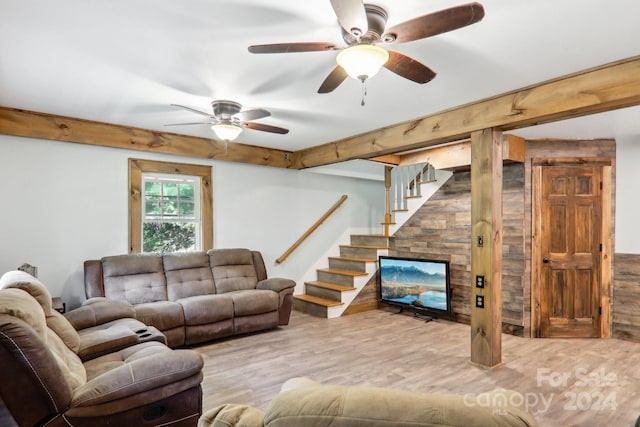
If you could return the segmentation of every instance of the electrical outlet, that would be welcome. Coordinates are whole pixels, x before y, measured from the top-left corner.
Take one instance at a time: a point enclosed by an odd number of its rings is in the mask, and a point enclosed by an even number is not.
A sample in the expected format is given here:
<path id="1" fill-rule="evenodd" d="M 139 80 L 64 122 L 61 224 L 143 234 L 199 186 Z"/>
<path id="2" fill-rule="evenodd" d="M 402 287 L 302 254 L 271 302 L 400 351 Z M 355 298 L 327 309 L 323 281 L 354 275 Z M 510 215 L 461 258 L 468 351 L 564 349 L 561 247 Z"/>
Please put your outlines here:
<path id="1" fill-rule="evenodd" d="M 475 304 L 477 308 L 484 308 L 484 296 L 482 295 L 476 295 L 476 304 Z"/>
<path id="2" fill-rule="evenodd" d="M 476 288 L 484 288 L 485 281 L 484 280 L 484 276 L 482 275 L 476 275 L 476 282 L 475 284 Z"/>

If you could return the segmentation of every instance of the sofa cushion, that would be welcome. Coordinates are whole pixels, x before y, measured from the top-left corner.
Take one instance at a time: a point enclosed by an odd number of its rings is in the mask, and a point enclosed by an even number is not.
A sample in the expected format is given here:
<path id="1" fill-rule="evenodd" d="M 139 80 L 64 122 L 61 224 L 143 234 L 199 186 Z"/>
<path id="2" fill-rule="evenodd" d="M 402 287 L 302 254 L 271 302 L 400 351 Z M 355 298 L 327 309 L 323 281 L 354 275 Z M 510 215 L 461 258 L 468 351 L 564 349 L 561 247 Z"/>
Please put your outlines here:
<path id="1" fill-rule="evenodd" d="M 155 342 L 148 342 L 129 347 L 122 350 L 99 357 L 85 363 L 88 381 L 84 386 L 79 389 L 75 390 L 72 406 L 78 407 L 98 405 L 138 394 L 147 391 L 164 387 L 192 377 L 198 384 L 202 378 L 203 361 L 199 353 L 189 350 L 172 350 L 162 344 Z"/>
<path id="2" fill-rule="evenodd" d="M 23 321 L 33 328 L 46 346 L 49 348 L 66 379 L 73 388 L 79 387 L 86 382 L 86 375 L 82 363 L 76 353 L 71 350 L 54 331 L 47 326 L 43 309 L 37 300 L 24 290 L 15 288 L 0 290 L 0 314 L 7 314 Z"/>
<path id="3" fill-rule="evenodd" d="M 52 309 L 46 316 L 46 322 L 49 328 L 53 330 L 58 335 L 71 351 L 78 353 L 80 346 L 80 338 L 78 332 L 68 320 L 60 313 Z"/>
<path id="4" fill-rule="evenodd" d="M 119 301 L 110 299 L 103 297 L 95 297 L 85 301 L 81 306 L 64 314 L 64 316 L 73 326 L 77 330 L 89 328 L 117 320 L 128 318 L 135 318 L 135 311 L 132 305 L 125 301 Z"/>
<path id="5" fill-rule="evenodd" d="M 213 278 L 211 270 L 209 266 L 209 258 L 205 252 L 182 252 L 182 253 L 163 254 L 164 271 L 166 275 L 168 299 L 174 301 L 179 299 L 196 295 L 205 295 L 215 293 Z"/>
<path id="6" fill-rule="evenodd" d="M 217 293 L 221 293 L 239 290 L 255 289 L 258 281 L 256 271 L 253 262 L 253 256 L 250 250 L 239 248 L 233 249 L 221 249 L 208 251 L 210 264 Z"/>
<path id="7" fill-rule="evenodd" d="M 129 254 L 106 257 L 102 259 L 104 281 L 105 297 L 117 300 L 125 300 L 132 304 L 137 304 L 167 300 L 166 280 L 163 268 L 162 256 L 155 254 Z"/>
<path id="8" fill-rule="evenodd" d="M 33 328 L 40 338 L 46 343 L 48 338 L 47 327 L 43 310 L 36 300 L 23 290 L 12 288 L 0 290 L 0 314 L 7 314 L 23 321 Z"/>
<path id="9" fill-rule="evenodd" d="M 87 328 L 79 331 L 80 341 L 80 347 L 77 353 L 82 360 L 96 357 L 100 355 L 126 347 L 140 342 L 140 334 L 136 331 L 141 331 L 147 328 L 147 325 L 133 318 L 123 318 Z"/>
<path id="10" fill-rule="evenodd" d="M 314 385 L 311 381 L 292 386 L 283 386 L 284 391 L 272 400 L 265 411 L 264 427 L 330 426 L 335 427 L 434 427 L 438 426 L 455 427 L 532 427 L 538 425 L 532 415 L 526 411 L 524 399 L 510 399 L 511 390 L 494 390 L 485 398 L 494 405 L 489 405 L 470 396 L 443 394 L 429 394 L 383 388 L 359 386 Z M 510 405 L 512 401 L 522 402 L 521 406 Z"/>
<path id="11" fill-rule="evenodd" d="M 57 361 L 64 374 L 66 379 L 74 390 L 86 383 L 86 372 L 79 356 L 70 349 L 55 332 L 50 329 L 47 329 L 47 344 Z"/>
<path id="12" fill-rule="evenodd" d="M 198 422 L 198 427 L 263 427 L 263 421 L 264 413 L 258 409 L 247 405 L 237 404 L 227 404 L 209 410 L 202 414 Z"/>
<path id="13" fill-rule="evenodd" d="M 159 301 L 142 304 L 139 304 L 134 307 L 137 319 L 146 325 L 154 326 L 161 331 L 165 331 L 174 328 L 184 326 L 184 318 L 182 306 L 179 303 L 171 301 Z"/>
<path id="14" fill-rule="evenodd" d="M 80 345 L 79 337 L 74 327 L 58 312 L 52 308 L 52 298 L 50 293 L 44 284 L 36 278 L 25 272 L 21 271 L 8 271 L 0 279 L 0 289 L 6 289 L 10 288 L 21 289 L 33 297 L 41 307 L 44 314 L 47 326 L 53 330 L 73 352 L 77 353 Z"/>
<path id="15" fill-rule="evenodd" d="M 18 270 L 5 272 L 0 279 L 0 289 L 13 288 L 21 289 L 30 294 L 42 307 L 45 313 L 52 309 L 52 297 L 45 285 L 36 278 L 26 272 Z"/>
<path id="16" fill-rule="evenodd" d="M 234 316 L 248 316 L 270 312 L 278 310 L 279 302 L 279 297 L 277 293 L 269 290 L 253 290 L 249 291 L 235 291 L 229 293 L 233 300 Z"/>
<path id="17" fill-rule="evenodd" d="M 215 295 L 207 295 L 195 296 L 181 299 L 177 301 L 183 307 L 185 325 L 192 326 L 218 322 L 223 320 L 232 319 L 234 315 L 234 302 L 231 295 L 223 294 L 217 294 Z"/>

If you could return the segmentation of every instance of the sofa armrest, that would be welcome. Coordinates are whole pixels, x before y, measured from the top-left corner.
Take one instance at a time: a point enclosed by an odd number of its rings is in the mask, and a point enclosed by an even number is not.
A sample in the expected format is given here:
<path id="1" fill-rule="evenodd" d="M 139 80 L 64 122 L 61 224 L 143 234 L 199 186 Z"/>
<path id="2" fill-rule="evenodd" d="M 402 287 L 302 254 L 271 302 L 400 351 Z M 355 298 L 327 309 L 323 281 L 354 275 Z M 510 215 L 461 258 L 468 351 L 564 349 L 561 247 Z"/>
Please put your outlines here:
<path id="1" fill-rule="evenodd" d="M 91 331 L 82 335 L 78 352 L 78 356 L 84 361 L 93 358 L 97 357 L 107 352 L 119 350 L 123 348 L 140 342 L 139 336 L 136 332 L 125 326 L 113 326 L 113 327 Z"/>
<path id="2" fill-rule="evenodd" d="M 293 303 L 293 293 L 296 285 L 295 281 L 289 279 L 273 277 L 275 278 L 269 278 L 259 281 L 256 286 L 256 289 L 271 290 L 279 294 L 279 319 L 278 321 L 279 325 L 288 325 Z"/>
<path id="3" fill-rule="evenodd" d="M 203 360 L 200 354 L 192 350 L 172 350 L 160 344 L 156 345 L 164 347 L 157 351 L 149 351 L 150 347 L 141 348 L 137 353 L 133 349 L 124 359 L 121 365 L 94 378 L 74 390 L 71 407 L 77 408 L 103 405 L 132 396 L 141 396 L 148 395 L 151 391 L 192 379 L 194 384 L 190 386 L 198 385 L 202 380 L 202 374 Z M 107 365 L 115 363 L 111 357 L 103 361 Z"/>
<path id="4" fill-rule="evenodd" d="M 132 305 L 126 302 L 122 301 L 111 300 L 103 297 L 95 297 L 84 302 L 82 306 L 63 314 L 76 330 L 79 330 L 95 326 L 119 319 L 124 318 L 136 318 L 135 311 Z"/>
<path id="5" fill-rule="evenodd" d="M 206 411 L 200 418 L 198 422 L 198 427 L 263 427 L 263 423 L 264 413 L 259 409 L 250 406 L 239 404 L 226 404 Z"/>
<path id="6" fill-rule="evenodd" d="M 292 293 L 296 285 L 295 281 L 290 279 L 280 278 L 275 277 L 273 278 L 268 278 L 258 282 L 256 286 L 257 289 L 261 289 L 272 290 L 278 293 L 284 292 L 287 293 Z"/>

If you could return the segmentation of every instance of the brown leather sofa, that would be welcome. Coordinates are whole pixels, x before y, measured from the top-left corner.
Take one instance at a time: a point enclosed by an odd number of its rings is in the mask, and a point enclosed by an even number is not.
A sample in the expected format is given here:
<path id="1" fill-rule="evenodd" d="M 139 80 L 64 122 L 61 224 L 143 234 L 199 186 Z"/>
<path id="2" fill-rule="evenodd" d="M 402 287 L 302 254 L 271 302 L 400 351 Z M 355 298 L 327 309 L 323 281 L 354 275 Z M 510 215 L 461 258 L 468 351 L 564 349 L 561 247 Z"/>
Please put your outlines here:
<path id="1" fill-rule="evenodd" d="M 160 342 L 154 340 L 133 345 L 82 361 L 78 354 L 82 339 L 66 318 L 52 308 L 50 295 L 43 284 L 28 274 L 20 272 L 10 272 L 0 279 L 0 398 L 20 426 L 48 425 L 52 426 L 138 425 L 195 426 L 201 413 L 202 392 L 201 388 L 203 360 L 199 353 L 189 350 L 173 350 Z"/>
<path id="2" fill-rule="evenodd" d="M 170 347 L 195 344 L 215 339 L 273 328 L 288 324 L 292 305 L 292 298 L 295 282 L 285 278 L 268 278 L 261 252 L 238 248 L 165 254 L 130 254 L 104 257 L 100 260 L 90 260 L 84 262 L 86 301 L 83 306 L 94 304 L 95 298 L 123 301 L 132 305 L 136 319 L 147 325 L 154 327 L 164 334 Z"/>
<path id="3" fill-rule="evenodd" d="M 322 385 L 306 378 L 294 378 L 284 384 L 280 393 L 269 403 L 264 411 L 254 407 L 238 404 L 226 404 L 206 411 L 199 420 L 198 427 L 309 427 L 320 426 L 343 427 L 506 427 L 538 427 L 537 422 L 526 406 L 526 400 L 520 393 L 502 389 L 497 389 L 478 395 L 431 394 L 374 387 Z"/>

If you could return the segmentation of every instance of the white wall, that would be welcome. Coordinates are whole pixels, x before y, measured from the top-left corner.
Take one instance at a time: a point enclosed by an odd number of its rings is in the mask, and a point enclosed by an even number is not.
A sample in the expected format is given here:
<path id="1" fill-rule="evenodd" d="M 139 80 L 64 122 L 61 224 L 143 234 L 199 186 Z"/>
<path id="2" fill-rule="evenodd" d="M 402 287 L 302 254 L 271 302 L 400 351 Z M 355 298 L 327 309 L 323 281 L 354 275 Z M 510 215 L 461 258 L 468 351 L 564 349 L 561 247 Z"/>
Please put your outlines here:
<path id="1" fill-rule="evenodd" d="M 616 197 L 615 252 L 640 254 L 640 136 L 617 139 L 616 156 Z"/>
<path id="2" fill-rule="evenodd" d="M 214 247 L 248 247 L 262 251 L 270 275 L 286 277 L 299 281 L 345 232 L 379 232 L 384 212 L 384 191 L 381 182 L 242 164 L 162 155 L 0 135 L 0 274 L 13 269 L 26 262 L 38 267 L 39 276 L 55 295 L 61 295 L 70 307 L 78 306 L 84 298 L 82 261 L 126 252 L 128 239 L 128 162 L 129 157 L 213 165 L 214 197 Z M 640 193 L 638 189 L 640 182 L 640 137 L 618 140 L 617 150 L 616 209 L 616 253 L 640 253 Z M 350 196 L 344 205 L 283 264 L 277 265 L 274 261 L 343 194 Z"/>
<path id="3" fill-rule="evenodd" d="M 77 306 L 84 300 L 83 275 L 83 261 L 128 252 L 128 157 L 213 165 L 214 247 L 248 247 L 262 252 L 270 276 L 288 277 L 298 281 L 308 268 L 348 229 L 379 233 L 384 214 L 384 188 L 381 182 L 267 167 L 147 153 L 0 135 L 0 193 L 3 197 L 0 212 L 0 274 L 16 268 L 26 262 L 38 267 L 38 275 L 54 295 L 62 296 L 69 308 Z M 340 198 L 343 193 L 348 195 L 347 201 L 284 263 L 276 265 L 275 260 Z"/>

